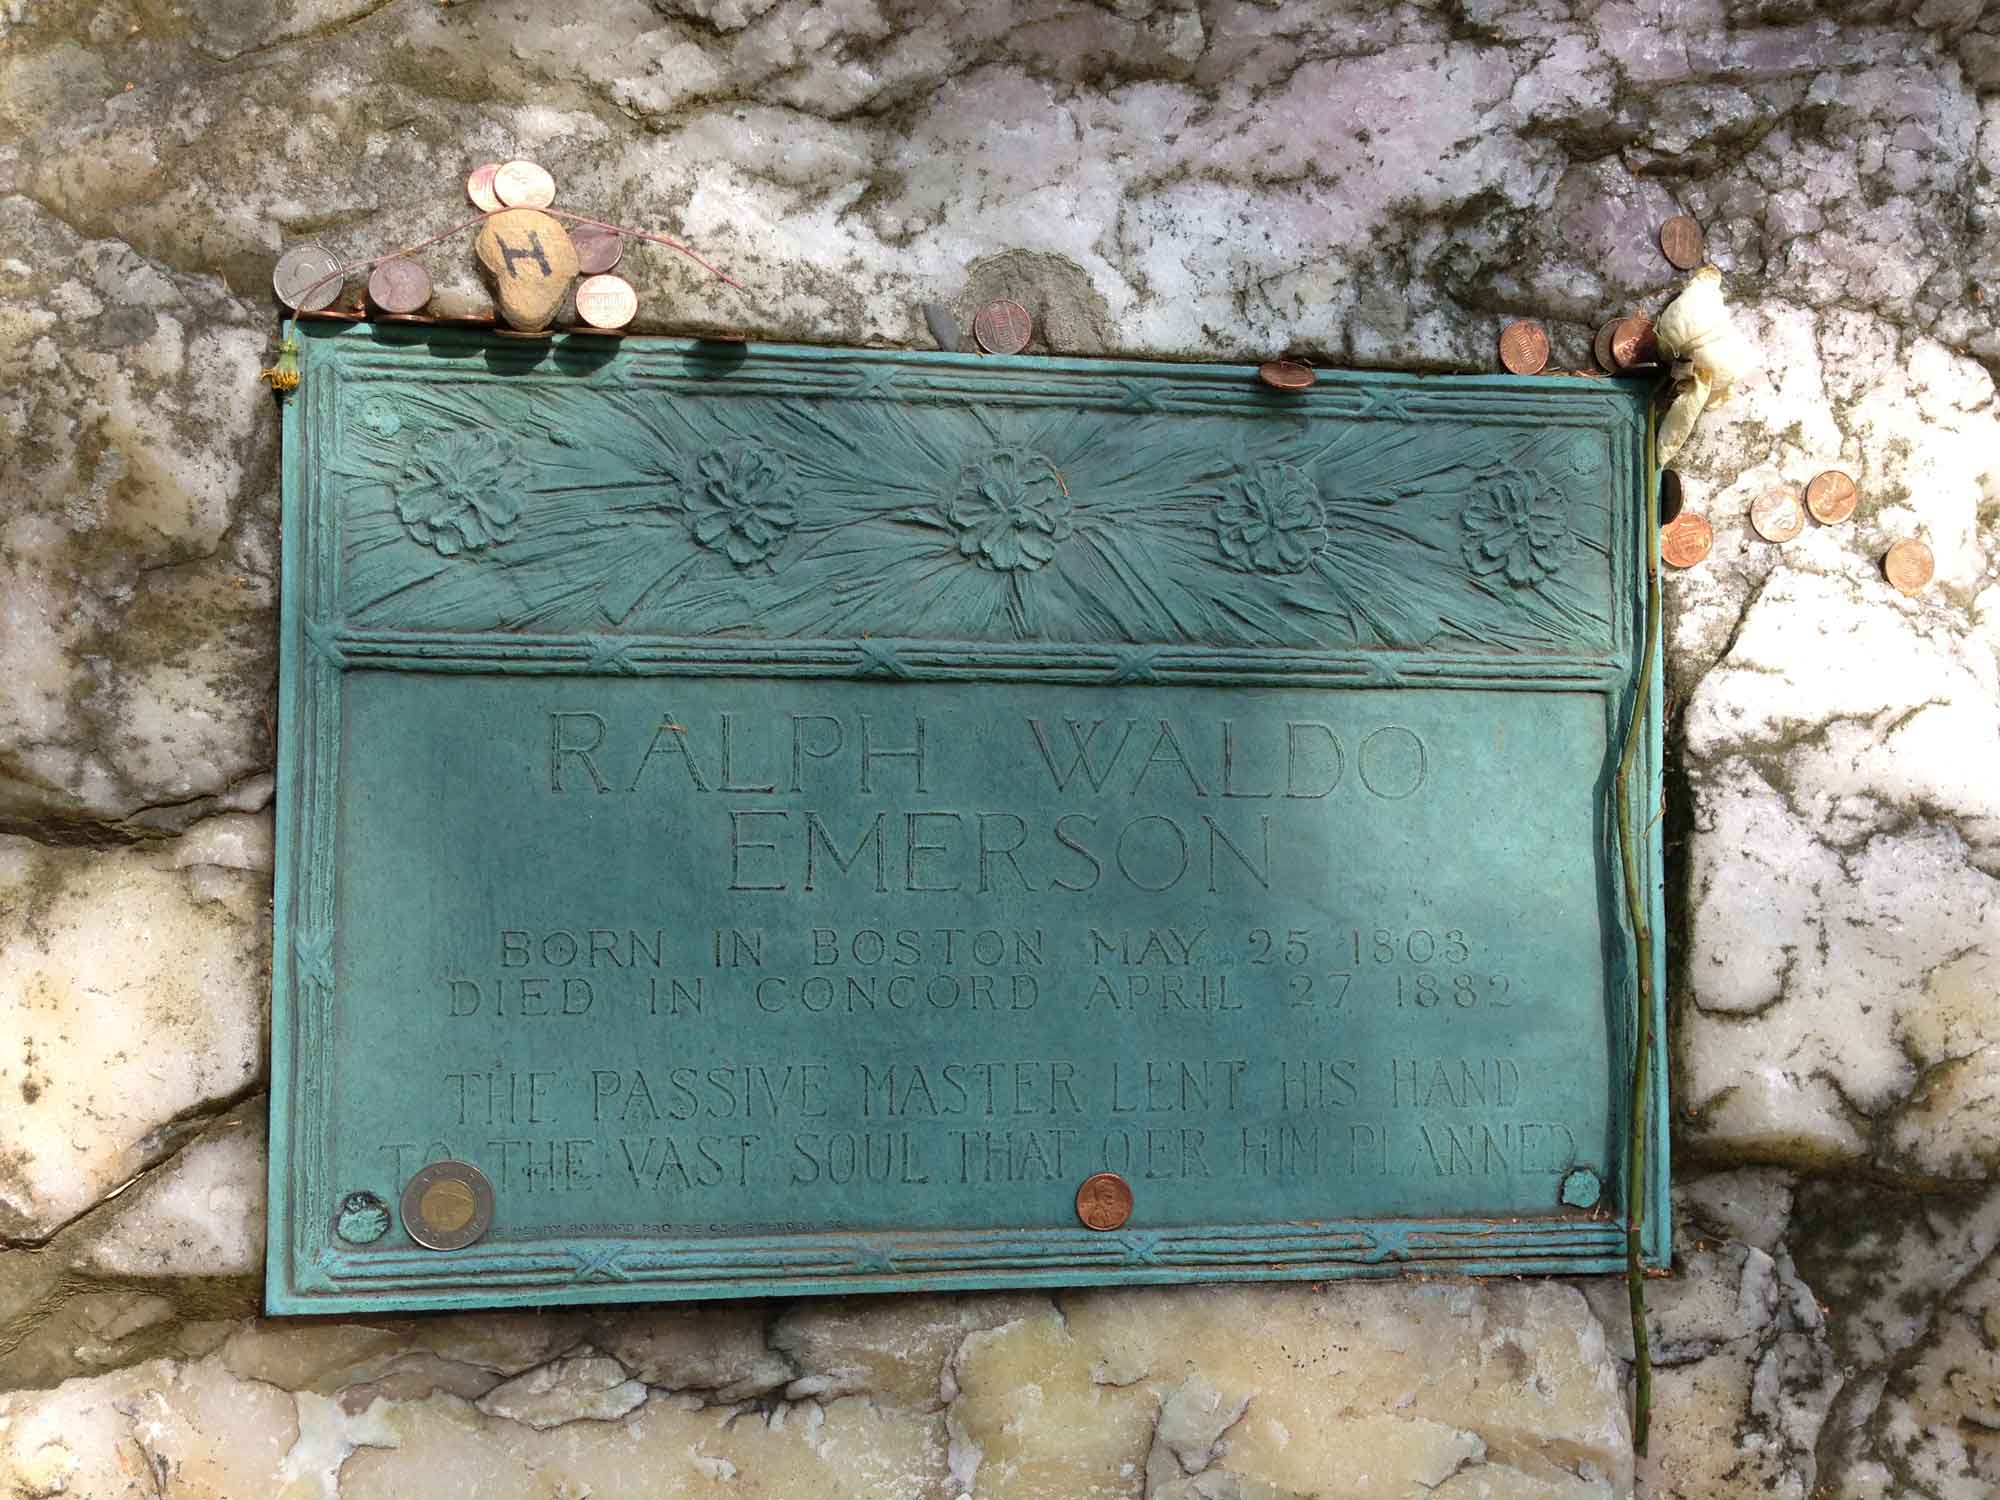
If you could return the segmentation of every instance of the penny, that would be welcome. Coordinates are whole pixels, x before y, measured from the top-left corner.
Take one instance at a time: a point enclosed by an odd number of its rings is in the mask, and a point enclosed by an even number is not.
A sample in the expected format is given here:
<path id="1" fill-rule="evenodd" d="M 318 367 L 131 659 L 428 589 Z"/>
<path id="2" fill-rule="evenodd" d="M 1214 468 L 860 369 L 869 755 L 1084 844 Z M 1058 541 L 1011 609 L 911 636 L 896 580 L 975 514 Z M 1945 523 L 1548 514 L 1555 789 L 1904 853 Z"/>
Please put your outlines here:
<path id="1" fill-rule="evenodd" d="M 1883 561 L 1887 578 L 1896 589 L 1906 594 L 1914 594 L 1922 590 L 1933 578 L 1935 565 L 1933 552 L 1925 543 L 1915 539 L 1905 539 L 1893 545 Z"/>
<path id="2" fill-rule="evenodd" d="M 988 353 L 1004 355 L 1016 354 L 1026 347 L 1032 333 L 1032 320 L 1026 309 L 1016 301 L 1001 299 L 986 304 L 977 314 L 974 323 L 975 340 Z"/>
<path id="3" fill-rule="evenodd" d="M 432 287 L 429 275 L 421 265 L 409 259 L 398 257 L 379 263 L 370 274 L 367 286 L 368 296 L 378 310 L 390 314 L 407 314 L 421 311 L 429 301 Z"/>
<path id="4" fill-rule="evenodd" d="M 1258 367 L 1258 377 L 1266 386 L 1285 391 L 1297 391 L 1306 389 L 1314 383 L 1316 377 L 1312 368 L 1301 361 L 1286 359 L 1265 362 Z"/>
<path id="5" fill-rule="evenodd" d="M 539 165 L 523 160 L 514 160 L 499 167 L 493 178 L 493 191 L 500 204 L 514 208 L 543 208 L 554 202 L 555 186 L 552 176 Z"/>
<path id="6" fill-rule="evenodd" d="M 1673 520 L 1660 528 L 1660 546 L 1662 559 L 1675 568 L 1689 568 L 1701 562 L 1709 555 L 1713 541 L 1712 527 L 1705 517 L 1696 512 L 1684 510 Z"/>
<path id="7" fill-rule="evenodd" d="M 630 322 L 637 310 L 637 295 L 630 283 L 614 275 L 592 275 L 579 282 L 575 291 L 575 303 L 579 320 L 593 327 L 603 329 L 621 328 Z"/>
<path id="8" fill-rule="evenodd" d="M 1546 333 L 1538 323 L 1524 320 L 1509 324 L 1501 334 L 1499 345 L 1501 362 L 1508 371 L 1522 376 L 1540 373 L 1546 366 L 1549 354 L 1549 343 Z"/>
<path id="9" fill-rule="evenodd" d="M 1752 503 L 1750 515 L 1752 526 L 1765 540 L 1775 543 L 1787 542 L 1798 536 L 1805 529 L 1805 512 L 1797 497 L 1786 490 L 1771 490 Z"/>
<path id="10" fill-rule="evenodd" d="M 405 1186 L 401 1202 L 401 1216 L 407 1232 L 419 1245 L 436 1250 L 461 1249 L 479 1240 L 491 1225 L 494 1201 L 491 1184 L 479 1169 L 465 1162 L 439 1161 L 421 1168 Z"/>
<path id="11" fill-rule="evenodd" d="M 500 163 L 487 163 L 478 167 L 467 177 L 466 190 L 469 200 L 484 212 L 495 212 L 504 206 L 494 191 L 494 179 L 500 168 Z"/>
<path id="12" fill-rule="evenodd" d="M 1076 1196 L 1076 1210 L 1079 1220 L 1090 1229 L 1101 1231 L 1114 1230 L 1122 1226 L 1130 1216 L 1134 1202 L 1132 1190 L 1124 1178 L 1115 1173 L 1105 1172 L 1088 1177 L 1081 1185 Z"/>
<path id="13" fill-rule="evenodd" d="M 1593 355 L 1598 367 L 1608 373 L 1615 374 L 1619 372 L 1619 367 L 1614 358 L 1612 350 L 1612 338 L 1622 319 L 1613 318 L 1602 325 L 1596 334 L 1593 344 Z"/>
<path id="14" fill-rule="evenodd" d="M 579 272 L 587 277 L 612 271 L 622 256 L 624 237 L 610 232 L 587 229 L 578 230 L 570 235 L 577 254 Z"/>
<path id="15" fill-rule="evenodd" d="M 329 307 L 340 297 L 345 279 L 340 273 L 341 264 L 328 250 L 316 245 L 294 246 L 280 257 L 273 271 L 273 287 L 280 301 L 296 311 L 317 311 Z"/>
<path id="16" fill-rule="evenodd" d="M 1858 494 L 1857 488 L 1851 477 L 1840 471 L 1825 471 L 1814 478 L 1806 488 L 1806 504 L 1813 517 L 1822 524 L 1836 524 L 1847 519 L 1855 511 Z"/>
<path id="17" fill-rule="evenodd" d="M 1672 265 L 1683 270 L 1692 270 L 1701 265 L 1703 257 L 1703 235 L 1699 223 L 1686 215 L 1677 215 L 1664 222 L 1659 232 L 1659 242 L 1662 252 Z"/>
<path id="18" fill-rule="evenodd" d="M 1620 319 L 1615 325 L 1610 345 L 1612 356 L 1619 370 L 1657 364 L 1660 355 L 1654 325 L 1642 315 Z"/>

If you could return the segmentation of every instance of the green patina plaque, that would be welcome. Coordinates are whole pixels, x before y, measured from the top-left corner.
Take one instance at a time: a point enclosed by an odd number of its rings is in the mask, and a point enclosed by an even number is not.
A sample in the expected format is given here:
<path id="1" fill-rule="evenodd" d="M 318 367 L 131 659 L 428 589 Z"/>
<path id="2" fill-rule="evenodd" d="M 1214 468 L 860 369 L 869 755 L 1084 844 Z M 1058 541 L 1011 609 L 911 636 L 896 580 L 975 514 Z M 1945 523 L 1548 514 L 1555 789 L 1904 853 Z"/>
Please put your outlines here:
<path id="1" fill-rule="evenodd" d="M 1247 369 L 572 338 L 537 344 L 434 328 L 320 324 L 302 329 L 304 382 L 287 413 L 269 1308 L 301 1312 L 931 1288 L 1618 1269 L 1624 1264 L 1639 992 L 1619 827 L 1636 828 L 1641 911 L 1658 911 L 1659 719 L 1643 712 L 1625 815 L 1614 780 L 1646 666 L 1646 392 L 1611 381 L 1328 375 L 1304 395 L 1265 391 Z M 1664 1103 L 1655 1089 L 1642 1103 L 1645 1254 L 1666 1255 Z M 1130 1186 L 1131 1217 L 1108 1231 L 1079 1222 L 1079 1184 L 1106 1171 Z M 436 1198 L 446 1249 L 424 1248 L 405 1217 Z M 491 1185 L 491 1209 L 451 1173 L 467 1162 Z"/>

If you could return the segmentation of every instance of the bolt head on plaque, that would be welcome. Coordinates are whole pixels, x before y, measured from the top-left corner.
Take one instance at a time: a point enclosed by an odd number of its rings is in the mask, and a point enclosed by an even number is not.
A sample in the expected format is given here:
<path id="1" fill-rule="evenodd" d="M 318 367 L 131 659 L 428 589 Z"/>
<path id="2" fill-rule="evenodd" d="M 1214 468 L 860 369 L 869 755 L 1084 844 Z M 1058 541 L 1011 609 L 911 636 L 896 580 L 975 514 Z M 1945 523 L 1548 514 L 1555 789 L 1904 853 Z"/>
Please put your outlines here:
<path id="1" fill-rule="evenodd" d="M 350 1192 L 342 1200 L 334 1222 L 335 1233 L 344 1241 L 354 1244 L 369 1244 L 381 1239 L 391 1225 L 391 1216 L 387 1205 L 376 1193 L 365 1191 Z"/>
<path id="2" fill-rule="evenodd" d="M 1594 1209 L 1600 1200 L 1602 1192 L 1602 1183 L 1598 1173 L 1587 1167 L 1576 1167 L 1564 1177 L 1561 1187 L 1561 1201 L 1565 1206 L 1581 1209 Z"/>
<path id="3" fill-rule="evenodd" d="M 1104 1171 L 1087 1178 L 1079 1187 L 1076 1198 L 1076 1210 L 1079 1220 L 1088 1228 L 1098 1231 L 1113 1231 L 1127 1222 L 1133 1209 L 1134 1197 L 1129 1183 L 1119 1174 Z"/>
<path id="4" fill-rule="evenodd" d="M 492 1222 L 494 1199 L 490 1182 L 478 1168 L 460 1161 L 438 1161 L 421 1169 L 404 1188 L 401 1206 L 403 1222 L 412 1240 L 433 1250 L 456 1250 L 471 1245 L 484 1236 Z"/>

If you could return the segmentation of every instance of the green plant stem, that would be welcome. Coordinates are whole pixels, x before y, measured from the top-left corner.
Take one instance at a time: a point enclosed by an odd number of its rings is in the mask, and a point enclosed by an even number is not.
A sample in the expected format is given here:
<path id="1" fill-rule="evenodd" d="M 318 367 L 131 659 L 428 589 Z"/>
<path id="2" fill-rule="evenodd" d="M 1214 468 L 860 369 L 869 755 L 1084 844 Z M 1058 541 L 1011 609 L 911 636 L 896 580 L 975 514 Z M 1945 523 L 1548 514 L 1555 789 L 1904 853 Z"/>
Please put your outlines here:
<path id="1" fill-rule="evenodd" d="M 1647 1162 L 1646 1154 L 1653 1002 L 1653 940 L 1634 833 L 1629 787 L 1639 743 L 1647 728 L 1647 706 L 1660 621 L 1658 474 L 1655 464 L 1656 414 L 1649 408 L 1645 465 L 1646 605 L 1645 637 L 1630 720 L 1615 782 L 1616 812 L 1628 915 L 1633 934 L 1638 975 L 1626 1209 L 1627 1215 L 1627 1276 L 1634 1348 L 1634 1450 L 1640 1457 L 1647 1453 L 1652 1376 L 1645 1312 L 1642 1242 Z"/>

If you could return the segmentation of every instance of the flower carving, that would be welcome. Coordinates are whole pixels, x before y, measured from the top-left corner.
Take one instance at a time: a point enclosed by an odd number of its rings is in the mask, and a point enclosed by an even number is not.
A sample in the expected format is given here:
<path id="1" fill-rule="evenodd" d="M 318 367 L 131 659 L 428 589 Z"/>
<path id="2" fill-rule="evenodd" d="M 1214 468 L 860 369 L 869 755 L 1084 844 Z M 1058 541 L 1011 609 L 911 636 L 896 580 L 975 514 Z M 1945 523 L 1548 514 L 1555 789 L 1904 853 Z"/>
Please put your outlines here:
<path id="1" fill-rule="evenodd" d="M 736 441 L 710 450 L 697 462 L 692 480 L 683 493 L 683 504 L 694 540 L 703 547 L 724 553 L 739 569 L 769 560 L 798 522 L 797 485 L 783 457 L 751 441 Z"/>
<path id="2" fill-rule="evenodd" d="M 1325 506 L 1312 479 L 1301 468 L 1276 460 L 1260 460 L 1247 471 L 1240 471 L 1230 479 L 1214 514 L 1217 543 L 1224 558 L 1242 569 L 1269 574 L 1297 573 L 1324 549 L 1328 539 Z"/>
<path id="3" fill-rule="evenodd" d="M 485 433 L 459 432 L 450 434 L 414 455 L 398 476 L 396 512 L 408 535 L 446 557 L 477 551 L 510 539 L 518 523 L 521 509 L 519 498 L 503 489 L 516 451 L 512 439 Z"/>
<path id="4" fill-rule="evenodd" d="M 1503 574 L 1512 587 L 1538 585 L 1557 569 L 1575 547 L 1560 494 L 1537 490 L 1530 477 L 1519 473 L 1501 476 L 1486 485 L 1464 511 L 1462 552 L 1468 567 L 1480 577 Z"/>
<path id="5" fill-rule="evenodd" d="M 980 565 L 1000 571 L 1031 570 L 1045 565 L 1073 530 L 1071 498 L 1056 468 L 1045 456 L 1027 448 L 999 447 L 961 468 L 956 492 L 946 506 L 945 516 L 958 534 L 959 552 Z"/>

